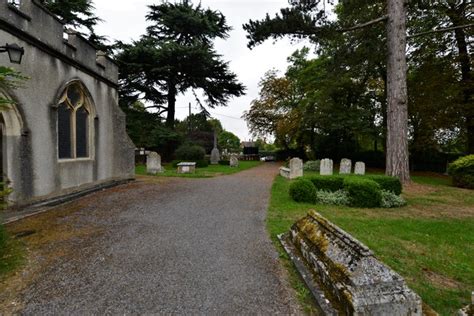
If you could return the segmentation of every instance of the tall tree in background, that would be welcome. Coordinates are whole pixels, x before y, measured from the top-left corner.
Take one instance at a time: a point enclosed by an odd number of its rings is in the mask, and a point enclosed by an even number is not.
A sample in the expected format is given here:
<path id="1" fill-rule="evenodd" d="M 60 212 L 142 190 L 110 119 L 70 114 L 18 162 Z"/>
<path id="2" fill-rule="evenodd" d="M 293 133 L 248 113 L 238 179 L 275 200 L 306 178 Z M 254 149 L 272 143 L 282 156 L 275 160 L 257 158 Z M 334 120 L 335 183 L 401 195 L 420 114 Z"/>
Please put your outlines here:
<path id="1" fill-rule="evenodd" d="M 202 91 L 206 98 L 205 103 L 212 108 L 216 106 L 226 106 L 231 97 L 244 95 L 245 88 L 237 79 L 236 75 L 230 71 L 228 63 L 223 61 L 213 48 L 213 41 L 217 38 L 226 39 L 230 30 L 223 15 L 219 12 L 193 5 L 190 1 L 185 0 L 177 3 L 165 3 L 150 6 L 150 12 L 146 18 L 153 24 L 147 29 L 147 33 L 140 41 L 121 46 L 121 51 L 117 57 L 122 67 L 120 76 L 123 87 L 123 94 L 151 102 L 153 107 L 157 109 L 160 114 L 167 113 L 166 124 L 169 128 L 174 128 L 177 96 L 189 89 Z M 204 109 L 202 102 L 197 97 L 199 105 Z"/>

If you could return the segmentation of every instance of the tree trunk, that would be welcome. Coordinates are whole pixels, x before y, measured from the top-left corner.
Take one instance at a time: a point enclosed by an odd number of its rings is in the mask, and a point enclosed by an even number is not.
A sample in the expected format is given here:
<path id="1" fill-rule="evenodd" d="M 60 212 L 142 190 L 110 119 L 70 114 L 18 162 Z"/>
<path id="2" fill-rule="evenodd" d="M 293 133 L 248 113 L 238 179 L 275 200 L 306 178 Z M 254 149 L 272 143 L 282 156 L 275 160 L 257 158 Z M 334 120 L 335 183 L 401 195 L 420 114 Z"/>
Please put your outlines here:
<path id="1" fill-rule="evenodd" d="M 168 96 L 167 94 L 168 107 L 167 112 L 166 127 L 173 129 L 174 127 L 175 120 L 176 102 L 176 96 L 177 92 L 175 84 L 173 82 L 169 82 L 171 83 L 168 83 Z"/>
<path id="2" fill-rule="evenodd" d="M 465 29 L 459 28 L 454 30 L 455 34 L 456 44 L 458 49 L 459 61 L 461 68 L 461 87 L 463 95 L 462 106 L 462 111 L 466 120 L 466 124 L 468 143 L 467 149 L 469 154 L 474 154 L 474 107 L 472 104 L 473 86 L 471 70 L 471 64 L 466 37 Z M 457 9 L 455 4 L 452 4 L 450 10 L 448 10 L 448 15 L 454 27 L 463 25 L 468 20 L 462 15 L 463 11 L 461 8 Z"/>
<path id="3" fill-rule="evenodd" d="M 387 74 L 387 124 L 386 171 L 387 175 L 398 177 L 404 184 L 410 182 L 408 143 L 408 109 L 407 80 L 406 39 L 406 14 L 404 0 L 388 0 L 388 14 L 387 35 L 388 51 Z"/>

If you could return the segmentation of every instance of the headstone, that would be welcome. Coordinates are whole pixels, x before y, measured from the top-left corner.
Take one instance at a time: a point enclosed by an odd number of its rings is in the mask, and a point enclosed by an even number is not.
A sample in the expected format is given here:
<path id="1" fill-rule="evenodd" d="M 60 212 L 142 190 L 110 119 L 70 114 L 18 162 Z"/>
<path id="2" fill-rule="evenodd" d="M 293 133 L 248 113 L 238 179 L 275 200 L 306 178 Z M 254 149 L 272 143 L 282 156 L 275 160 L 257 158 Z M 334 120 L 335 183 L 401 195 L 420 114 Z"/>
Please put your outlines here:
<path id="1" fill-rule="evenodd" d="M 297 158 L 292 158 L 294 159 L 291 159 L 289 164 L 290 170 L 290 179 L 295 179 L 303 176 L 303 162 L 301 159 Z"/>
<path id="2" fill-rule="evenodd" d="M 420 297 L 408 287 L 401 276 L 377 259 L 372 251 L 359 241 L 314 211 L 311 211 L 307 216 L 293 225 L 289 233 L 278 237 L 313 294 L 318 307 L 327 315 L 422 315 L 422 303 Z"/>
<path id="3" fill-rule="evenodd" d="M 363 162 L 356 162 L 355 167 L 355 171 L 353 172 L 357 175 L 365 175 L 366 169 L 365 163 Z"/>
<path id="4" fill-rule="evenodd" d="M 230 158 L 230 167 L 239 167 L 239 161 L 237 155 L 231 155 Z"/>
<path id="5" fill-rule="evenodd" d="M 212 165 L 216 165 L 219 164 L 220 158 L 220 153 L 217 147 L 217 134 L 218 133 L 214 132 L 214 147 L 211 152 L 211 157 L 210 161 Z"/>
<path id="6" fill-rule="evenodd" d="M 352 161 L 349 159 L 344 158 L 343 160 L 342 158 L 340 165 L 340 169 L 339 174 L 351 174 L 352 170 Z"/>
<path id="7" fill-rule="evenodd" d="M 320 175 L 333 175 L 333 161 L 330 159 L 323 159 L 322 161 L 321 159 L 320 171 Z"/>
<path id="8" fill-rule="evenodd" d="M 195 173 L 196 165 L 196 163 L 194 162 L 182 162 L 177 165 L 178 169 L 177 170 L 178 175 L 179 174 Z"/>
<path id="9" fill-rule="evenodd" d="M 161 157 L 158 153 L 154 152 L 150 152 L 147 156 L 146 162 L 147 168 L 147 173 L 157 175 L 155 174 L 159 173 L 163 171 L 161 164 Z"/>

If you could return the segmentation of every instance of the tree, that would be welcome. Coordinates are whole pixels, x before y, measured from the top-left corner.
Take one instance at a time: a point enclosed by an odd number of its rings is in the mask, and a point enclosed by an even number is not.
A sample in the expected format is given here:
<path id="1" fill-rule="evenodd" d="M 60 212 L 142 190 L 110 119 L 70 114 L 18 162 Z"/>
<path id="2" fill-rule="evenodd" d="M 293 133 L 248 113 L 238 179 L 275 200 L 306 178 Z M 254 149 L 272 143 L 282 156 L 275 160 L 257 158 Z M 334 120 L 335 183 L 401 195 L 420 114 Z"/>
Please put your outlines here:
<path id="1" fill-rule="evenodd" d="M 152 107 L 156 108 L 160 114 L 167 114 L 166 125 L 172 129 L 175 119 L 176 97 L 189 89 L 196 90 L 202 90 L 206 98 L 206 103 L 208 107 L 226 106 L 231 97 L 244 95 L 245 87 L 237 81 L 237 76 L 229 70 L 229 64 L 223 61 L 213 48 L 213 40 L 217 38 L 227 39 L 229 30 L 225 17 L 219 12 L 193 5 L 190 1 L 184 0 L 177 3 L 165 3 L 150 6 L 150 12 L 146 19 L 153 23 L 147 30 L 147 34 L 140 40 L 129 45 L 121 45 L 121 51 L 118 55 L 118 59 L 122 67 L 120 79 L 124 87 L 124 93 L 153 103 Z M 199 99 L 197 103 L 202 104 Z"/>
<path id="2" fill-rule="evenodd" d="M 218 136 L 218 144 L 219 148 L 228 150 L 230 152 L 236 152 L 240 150 L 240 144 L 241 142 L 239 138 L 234 134 L 228 131 L 222 131 Z"/>

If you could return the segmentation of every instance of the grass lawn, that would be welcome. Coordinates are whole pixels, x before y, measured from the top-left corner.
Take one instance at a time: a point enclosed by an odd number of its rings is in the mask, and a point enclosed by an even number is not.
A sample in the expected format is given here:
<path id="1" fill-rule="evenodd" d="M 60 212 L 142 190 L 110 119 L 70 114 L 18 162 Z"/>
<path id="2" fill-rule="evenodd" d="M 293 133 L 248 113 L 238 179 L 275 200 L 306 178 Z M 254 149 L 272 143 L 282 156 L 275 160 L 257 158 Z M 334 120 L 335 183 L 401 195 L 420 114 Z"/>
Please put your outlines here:
<path id="1" fill-rule="evenodd" d="M 312 301 L 309 291 L 304 287 L 290 261 L 280 246 L 276 236 L 281 233 L 286 232 L 295 221 L 305 216 L 310 209 L 314 209 L 364 243 L 375 252 L 376 256 L 403 276 L 410 287 L 420 295 L 425 303 L 442 315 L 452 315 L 460 308 L 469 304 L 474 285 L 474 192 L 449 186 L 451 182 L 448 177 L 430 174 L 415 174 L 412 185 L 406 187 L 403 194 L 408 203 L 406 207 L 395 209 L 363 209 L 335 206 L 303 204 L 294 202 L 289 196 L 288 192 L 290 181 L 278 176 L 273 184 L 271 201 L 267 221 L 267 225 L 273 241 L 277 246 L 284 264 L 288 268 L 292 285 L 296 288 L 299 298 L 307 312 L 313 312 Z"/>
<path id="2" fill-rule="evenodd" d="M 23 247 L 20 246 L 19 242 L 11 238 L 7 235 L 6 231 L 2 225 L 0 225 L 0 281 L 10 272 L 11 272 L 18 266 L 23 262 Z"/>
<path id="3" fill-rule="evenodd" d="M 176 168 L 174 168 L 169 164 L 162 164 L 166 171 L 162 173 L 157 174 L 157 176 L 166 177 L 175 177 L 198 178 L 208 178 L 223 175 L 233 174 L 242 171 L 255 167 L 263 163 L 259 161 L 239 161 L 239 167 L 234 167 L 219 165 L 210 165 L 205 168 L 196 168 L 196 174 L 178 174 Z M 141 175 L 147 175 L 146 169 L 146 165 L 137 165 L 136 168 L 136 174 Z"/>

